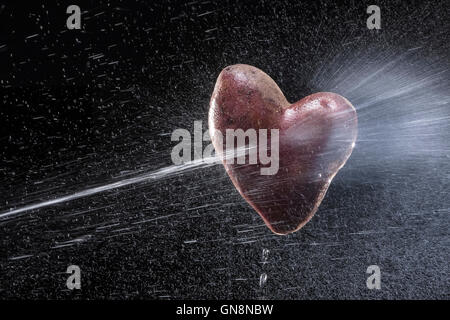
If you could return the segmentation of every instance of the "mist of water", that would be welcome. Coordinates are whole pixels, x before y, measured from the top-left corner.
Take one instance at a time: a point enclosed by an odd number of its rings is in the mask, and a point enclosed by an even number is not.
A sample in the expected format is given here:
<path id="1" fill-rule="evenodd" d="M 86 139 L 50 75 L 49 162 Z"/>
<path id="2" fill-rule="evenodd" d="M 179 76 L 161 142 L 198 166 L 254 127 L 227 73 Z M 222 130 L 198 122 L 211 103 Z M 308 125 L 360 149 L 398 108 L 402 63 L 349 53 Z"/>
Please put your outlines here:
<path id="1" fill-rule="evenodd" d="M 356 146 L 361 148 L 359 165 L 375 165 L 386 160 L 395 165 L 404 160 L 434 159 L 446 157 L 450 154 L 450 146 L 448 134 L 450 130 L 450 91 L 449 83 L 450 71 L 444 58 L 423 56 L 422 48 L 412 48 L 399 52 L 380 52 L 380 50 L 352 52 L 344 50 L 322 66 L 311 79 L 310 86 L 317 91 L 331 91 L 343 95 L 355 106 L 358 115 L 359 131 Z"/>

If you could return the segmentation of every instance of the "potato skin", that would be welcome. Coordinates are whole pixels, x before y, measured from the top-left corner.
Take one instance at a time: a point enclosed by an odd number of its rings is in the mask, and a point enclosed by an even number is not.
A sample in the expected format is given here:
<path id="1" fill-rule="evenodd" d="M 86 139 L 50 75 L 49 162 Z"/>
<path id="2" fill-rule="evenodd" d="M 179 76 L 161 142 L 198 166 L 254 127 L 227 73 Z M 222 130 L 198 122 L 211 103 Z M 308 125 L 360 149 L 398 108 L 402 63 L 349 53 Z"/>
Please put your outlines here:
<path id="1" fill-rule="evenodd" d="M 249 129 L 279 129 L 279 171 L 273 175 L 260 175 L 260 169 L 263 165 L 258 158 L 258 163 L 245 165 L 233 164 L 223 161 L 226 170 L 236 188 L 244 198 L 258 213 L 270 229 L 277 234 L 287 234 L 298 230 L 309 221 L 317 210 L 334 176 L 345 163 L 352 151 L 357 137 L 357 119 L 356 110 L 348 100 L 338 94 L 327 92 L 321 92 L 310 95 L 292 104 L 288 102 L 277 85 L 269 76 L 259 69 L 249 65 L 237 64 L 225 68 L 219 75 L 211 98 L 208 123 L 211 137 L 218 154 L 222 154 L 220 141 L 224 144 L 225 129 L 241 129 L 245 131 Z M 222 132 L 221 136 L 215 134 L 216 130 Z"/>

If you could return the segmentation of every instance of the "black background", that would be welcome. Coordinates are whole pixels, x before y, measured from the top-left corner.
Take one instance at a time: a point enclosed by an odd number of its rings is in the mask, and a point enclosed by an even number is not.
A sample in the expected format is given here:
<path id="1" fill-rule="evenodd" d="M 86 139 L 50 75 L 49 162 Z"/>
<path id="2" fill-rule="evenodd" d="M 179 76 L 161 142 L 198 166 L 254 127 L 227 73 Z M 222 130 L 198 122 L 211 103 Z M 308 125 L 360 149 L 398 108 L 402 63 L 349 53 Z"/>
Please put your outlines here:
<path id="1" fill-rule="evenodd" d="M 171 165 L 171 132 L 178 127 L 192 130 L 194 119 L 206 121 L 210 94 L 220 70 L 233 63 L 246 63 L 259 67 L 273 77 L 291 102 L 320 89 L 309 81 L 326 60 L 344 51 L 350 55 L 358 51 L 400 53 L 420 46 L 414 57 L 442 71 L 448 70 L 449 11 L 446 1 L 426 2 L 377 1 L 382 10 L 382 30 L 366 29 L 367 7 L 372 2 L 230 1 L 140 1 L 76 1 L 82 10 L 82 30 L 66 30 L 66 1 L 51 3 L 7 3 L 0 6 L 1 105 L 0 110 L 0 205 L 3 211 Z M 412 154 L 391 158 L 379 153 L 390 148 L 382 139 L 377 145 L 361 143 L 333 183 L 316 216 L 300 232 L 284 237 L 273 235 L 235 189 L 221 166 L 187 172 L 165 179 L 138 184 L 9 218 L 0 222 L 0 298 L 136 298 L 159 299 L 273 298 L 277 299 L 448 298 L 449 198 L 448 153 L 430 151 L 425 155 Z M 384 107 L 361 111 L 360 136 L 364 137 L 364 123 L 374 130 L 392 116 Z M 82 290 L 72 292 L 66 288 L 66 268 L 73 263 L 82 269 Z M 378 264 L 382 271 L 382 291 L 366 289 L 366 266 Z M 440 140 L 449 143 L 448 126 L 442 126 Z M 263 248 L 270 249 L 268 264 L 261 264 Z M 261 289 L 258 279 L 264 271 L 268 276 L 267 284 Z M 443 84 L 448 86 L 448 75 Z"/>

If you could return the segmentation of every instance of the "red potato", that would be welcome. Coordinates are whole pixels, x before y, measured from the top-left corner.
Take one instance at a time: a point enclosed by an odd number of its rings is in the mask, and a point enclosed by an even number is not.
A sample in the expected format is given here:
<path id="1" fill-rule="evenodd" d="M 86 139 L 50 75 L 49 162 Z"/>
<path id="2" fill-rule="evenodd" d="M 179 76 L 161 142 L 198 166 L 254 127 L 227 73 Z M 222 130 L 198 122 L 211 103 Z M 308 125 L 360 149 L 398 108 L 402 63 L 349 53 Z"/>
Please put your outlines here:
<path id="1" fill-rule="evenodd" d="M 309 221 L 317 210 L 333 178 L 349 157 L 353 149 L 357 135 L 357 117 L 355 109 L 347 99 L 335 93 L 321 92 L 310 95 L 292 104 L 288 102 L 277 85 L 269 76 L 259 69 L 249 65 L 240 64 L 227 67 L 219 74 L 211 99 L 209 114 L 209 129 L 213 144 L 218 155 L 224 154 L 221 146 L 225 144 L 225 134 L 227 129 L 241 129 L 245 131 L 249 129 L 279 129 L 279 167 L 277 173 L 270 175 L 262 175 L 260 169 L 267 166 L 258 158 L 257 163 L 244 165 L 231 162 L 224 158 L 223 163 L 234 185 L 247 202 L 256 210 L 270 229 L 277 234 L 286 234 L 297 231 Z M 270 147 L 272 135 L 266 144 Z M 216 135 L 218 129 L 223 135 Z"/>

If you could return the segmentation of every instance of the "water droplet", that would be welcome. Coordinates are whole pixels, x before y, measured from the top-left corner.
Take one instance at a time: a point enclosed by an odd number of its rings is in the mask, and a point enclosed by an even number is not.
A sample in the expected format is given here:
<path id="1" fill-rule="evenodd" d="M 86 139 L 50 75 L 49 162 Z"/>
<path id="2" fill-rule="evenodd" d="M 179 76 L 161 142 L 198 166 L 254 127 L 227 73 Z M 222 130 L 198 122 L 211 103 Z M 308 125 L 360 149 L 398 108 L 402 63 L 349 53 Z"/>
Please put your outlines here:
<path id="1" fill-rule="evenodd" d="M 266 273 L 262 273 L 260 276 L 260 280 L 259 283 L 260 287 L 263 287 L 265 284 L 267 280 L 267 275 Z"/>
<path id="2" fill-rule="evenodd" d="M 263 249 L 262 254 L 262 262 L 263 264 L 267 263 L 269 254 L 269 251 L 270 253 L 269 249 Z"/>

